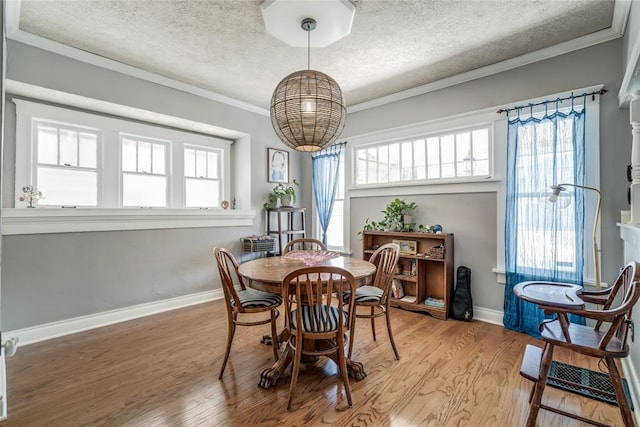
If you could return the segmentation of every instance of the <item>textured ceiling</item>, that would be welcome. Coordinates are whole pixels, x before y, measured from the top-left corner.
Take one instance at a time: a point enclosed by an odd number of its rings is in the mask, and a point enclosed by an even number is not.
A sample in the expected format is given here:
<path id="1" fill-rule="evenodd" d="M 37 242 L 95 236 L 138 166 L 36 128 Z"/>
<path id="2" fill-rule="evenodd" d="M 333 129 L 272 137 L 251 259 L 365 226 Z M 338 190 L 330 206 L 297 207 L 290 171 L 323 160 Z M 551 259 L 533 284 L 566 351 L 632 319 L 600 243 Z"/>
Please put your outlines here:
<path id="1" fill-rule="evenodd" d="M 456 75 L 580 37 L 610 27 L 612 23 L 614 0 L 358 0 L 351 34 L 330 46 L 311 49 L 311 68 L 327 73 L 342 86 L 347 105 L 354 105 Z M 307 48 L 293 48 L 266 33 L 258 0 L 21 0 L 19 30 L 33 34 L 267 109 L 273 89 L 284 76 L 307 67 Z"/>

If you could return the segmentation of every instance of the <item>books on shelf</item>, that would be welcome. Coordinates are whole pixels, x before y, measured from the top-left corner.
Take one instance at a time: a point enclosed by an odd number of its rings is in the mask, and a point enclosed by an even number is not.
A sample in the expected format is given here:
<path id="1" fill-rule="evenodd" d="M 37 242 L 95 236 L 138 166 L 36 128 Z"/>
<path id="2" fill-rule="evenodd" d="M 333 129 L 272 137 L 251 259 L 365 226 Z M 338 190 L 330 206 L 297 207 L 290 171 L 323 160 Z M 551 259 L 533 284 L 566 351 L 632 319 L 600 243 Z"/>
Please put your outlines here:
<path id="1" fill-rule="evenodd" d="M 406 276 L 410 276 L 411 274 L 411 263 L 409 262 L 405 262 L 407 263 L 402 264 L 402 274 Z"/>
<path id="2" fill-rule="evenodd" d="M 391 291 L 393 297 L 399 299 L 404 297 L 405 296 L 401 280 L 397 279 L 393 279 Z"/>
<path id="3" fill-rule="evenodd" d="M 409 303 L 414 303 L 416 302 L 416 298 L 415 296 L 407 295 L 402 298 L 400 298 L 401 301 Z"/>
<path id="4" fill-rule="evenodd" d="M 395 275 L 416 276 L 417 272 L 417 262 L 415 258 L 411 260 L 403 263 L 399 263 L 396 267 Z"/>
<path id="5" fill-rule="evenodd" d="M 425 300 L 425 305 L 426 305 L 439 308 L 444 308 L 444 301 L 445 300 L 437 298 L 429 297 Z"/>

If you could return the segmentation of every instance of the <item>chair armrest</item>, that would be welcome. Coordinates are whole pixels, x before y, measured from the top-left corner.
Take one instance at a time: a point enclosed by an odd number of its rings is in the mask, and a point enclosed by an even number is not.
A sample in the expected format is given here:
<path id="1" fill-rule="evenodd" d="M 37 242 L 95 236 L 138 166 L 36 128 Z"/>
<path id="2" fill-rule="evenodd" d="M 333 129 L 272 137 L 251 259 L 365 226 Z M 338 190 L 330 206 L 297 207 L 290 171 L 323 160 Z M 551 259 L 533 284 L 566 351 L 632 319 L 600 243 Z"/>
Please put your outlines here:
<path id="1" fill-rule="evenodd" d="M 586 296 L 591 296 L 608 297 L 611 292 L 612 289 L 610 288 L 603 289 L 599 290 L 591 291 L 585 290 L 583 287 L 582 293 L 581 291 L 579 295 L 581 296 L 585 295 Z"/>
<path id="2" fill-rule="evenodd" d="M 539 306 L 548 314 L 566 315 L 573 314 L 598 321 L 607 322 L 611 323 L 618 315 L 627 311 L 627 307 L 619 307 L 609 310 L 593 310 L 585 308 L 583 309 L 573 309 L 550 306 Z"/>
<path id="3" fill-rule="evenodd" d="M 605 304 L 612 292 L 612 288 L 608 288 L 600 290 L 592 291 L 583 290 L 577 295 L 586 302 L 597 304 Z"/>
<path id="4" fill-rule="evenodd" d="M 582 294 L 580 294 L 580 298 L 584 301 L 588 303 L 590 303 L 602 305 L 606 303 L 608 299 L 608 295 L 598 296 L 594 296 Z"/>

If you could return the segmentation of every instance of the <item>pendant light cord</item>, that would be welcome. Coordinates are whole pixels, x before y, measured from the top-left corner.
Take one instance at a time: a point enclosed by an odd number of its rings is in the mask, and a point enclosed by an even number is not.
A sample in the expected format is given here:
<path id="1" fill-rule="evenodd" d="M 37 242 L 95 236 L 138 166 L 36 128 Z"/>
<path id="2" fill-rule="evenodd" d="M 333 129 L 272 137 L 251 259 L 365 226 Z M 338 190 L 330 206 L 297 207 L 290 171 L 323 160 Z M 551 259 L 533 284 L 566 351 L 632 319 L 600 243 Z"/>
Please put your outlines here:
<path id="1" fill-rule="evenodd" d="M 316 28 L 316 21 L 312 18 L 306 18 L 302 20 L 301 24 L 301 28 L 307 32 L 307 69 L 310 70 L 310 32 Z"/>
<path id="2" fill-rule="evenodd" d="M 307 69 L 310 70 L 310 36 L 311 30 L 309 29 L 307 29 L 308 41 L 308 65 Z"/>

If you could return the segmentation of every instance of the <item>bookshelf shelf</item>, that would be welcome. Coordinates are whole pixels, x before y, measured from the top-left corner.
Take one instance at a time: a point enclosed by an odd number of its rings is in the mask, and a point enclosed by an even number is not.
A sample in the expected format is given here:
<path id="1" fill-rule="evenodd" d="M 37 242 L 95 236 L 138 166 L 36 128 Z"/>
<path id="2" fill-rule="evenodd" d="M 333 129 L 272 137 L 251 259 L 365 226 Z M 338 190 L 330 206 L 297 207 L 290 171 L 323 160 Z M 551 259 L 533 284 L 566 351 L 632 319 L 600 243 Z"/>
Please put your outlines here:
<path id="1" fill-rule="evenodd" d="M 436 318 L 444 320 L 449 318 L 450 303 L 453 292 L 454 262 L 454 235 L 449 233 L 439 234 L 400 232 L 366 231 L 363 234 L 363 258 L 367 260 L 377 247 L 395 240 L 411 241 L 416 242 L 416 254 L 402 254 L 399 262 L 401 274 L 395 274 L 394 279 L 400 280 L 405 295 L 404 299 L 391 298 L 391 305 L 397 307 L 408 310 L 426 312 Z M 431 248 L 441 245 L 442 243 L 445 249 L 444 254 L 441 258 L 431 256 Z M 424 303 L 429 299 L 430 304 Z M 441 302 L 442 306 L 435 305 Z M 410 272 L 415 274 L 404 274 Z"/>

